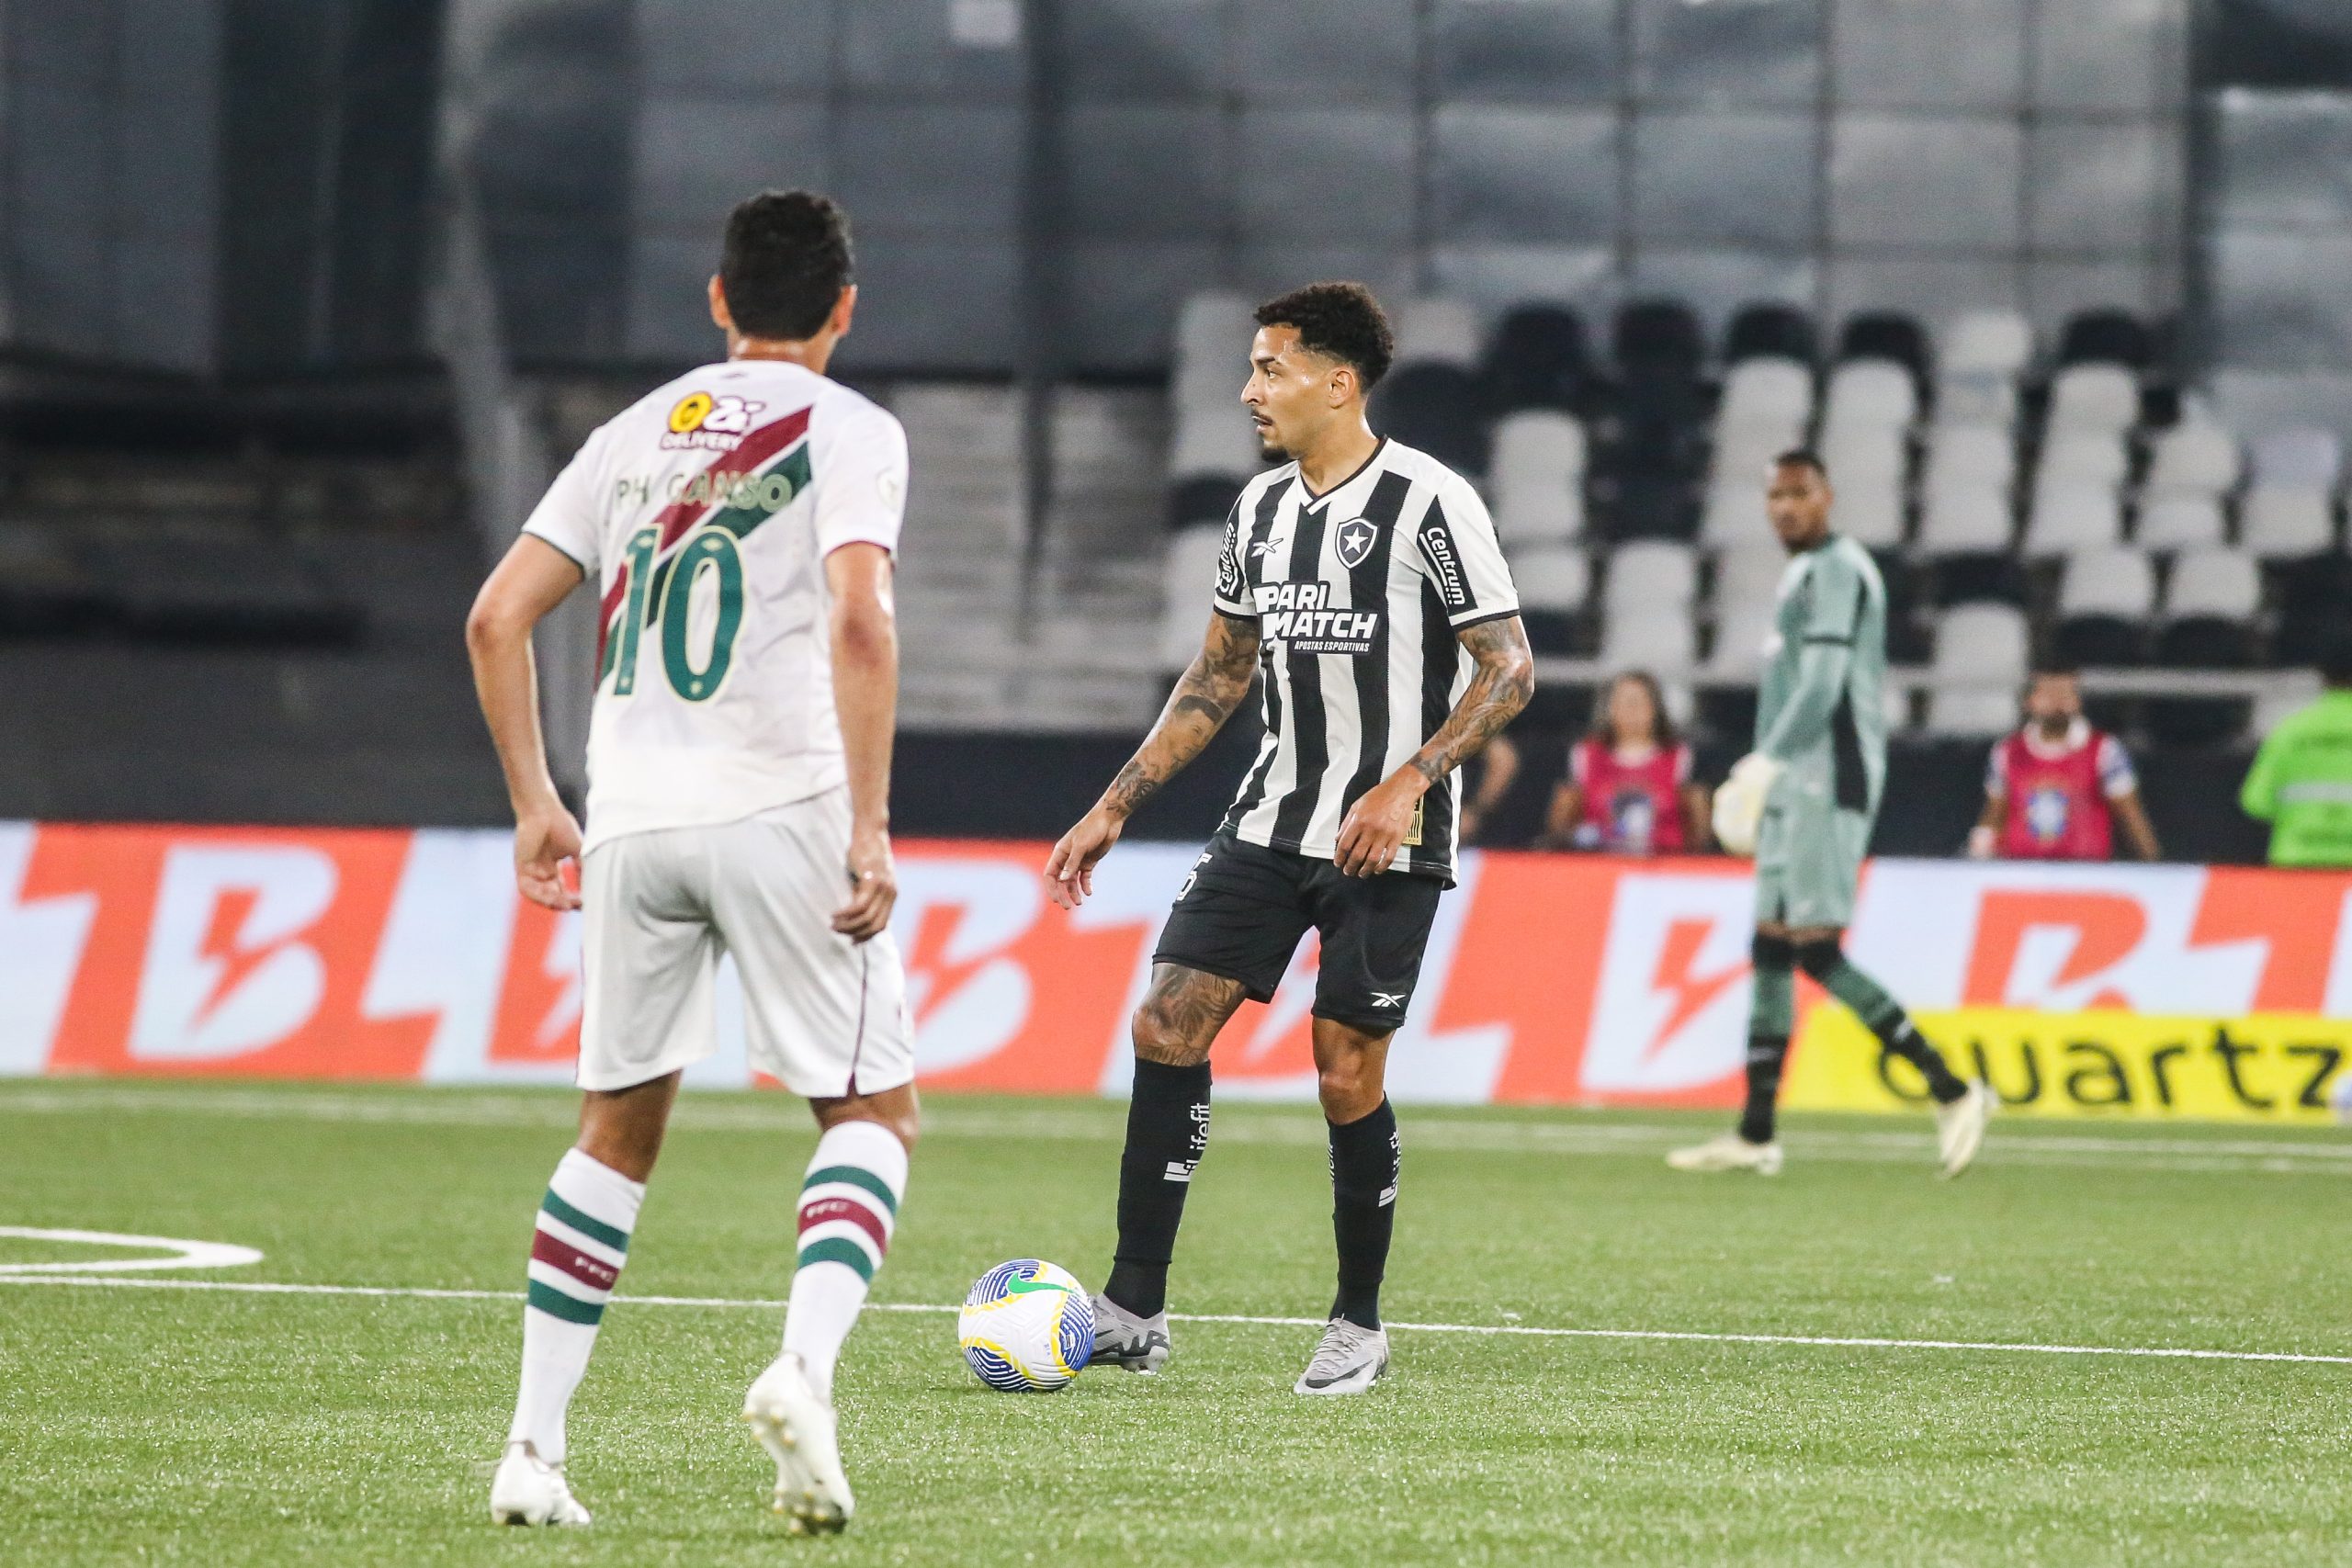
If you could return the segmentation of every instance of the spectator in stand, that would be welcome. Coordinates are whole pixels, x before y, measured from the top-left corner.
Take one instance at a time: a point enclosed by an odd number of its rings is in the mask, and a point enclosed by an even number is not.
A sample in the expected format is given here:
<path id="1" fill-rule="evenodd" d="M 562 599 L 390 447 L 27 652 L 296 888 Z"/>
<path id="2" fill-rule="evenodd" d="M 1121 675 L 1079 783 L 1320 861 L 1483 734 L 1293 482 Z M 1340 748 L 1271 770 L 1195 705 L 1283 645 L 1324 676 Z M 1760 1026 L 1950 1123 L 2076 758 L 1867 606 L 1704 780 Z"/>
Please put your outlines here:
<path id="1" fill-rule="evenodd" d="M 2019 730 L 1994 745 L 1987 771 L 1984 805 L 1967 845 L 1971 857 L 2035 860 L 2108 860 L 2111 855 L 2118 823 L 2135 857 L 2151 862 L 2160 859 L 2160 845 L 2140 798 L 2135 773 L 2125 749 L 2116 738 L 2092 727 L 2083 715 L 2078 672 L 2068 667 L 2043 666 L 2031 674 L 2024 698 L 2026 722 Z"/>
<path id="2" fill-rule="evenodd" d="M 1474 843 L 1490 816 L 1509 793 L 1521 767 L 1520 752 L 1507 735 L 1496 735 L 1464 771 L 1476 776 L 1476 785 L 1467 789 L 1459 812 L 1458 841 L 1465 847 Z"/>
<path id="3" fill-rule="evenodd" d="M 2276 866 L 2352 867 L 2352 626 L 2329 639 L 2319 666 L 2326 689 L 2314 704 L 2288 716 L 2264 739 L 2243 787 L 2240 803 L 2249 816 L 2273 823 L 2268 859 Z"/>
<path id="4" fill-rule="evenodd" d="M 1590 730 L 1569 750 L 1569 774 L 1556 788 L 1540 847 L 1600 851 L 1638 855 L 1702 852 L 1709 847 L 1710 793 L 1692 778 L 1692 750 L 1678 738 L 1656 678 L 1644 671 L 1619 673 L 1603 690 Z"/>

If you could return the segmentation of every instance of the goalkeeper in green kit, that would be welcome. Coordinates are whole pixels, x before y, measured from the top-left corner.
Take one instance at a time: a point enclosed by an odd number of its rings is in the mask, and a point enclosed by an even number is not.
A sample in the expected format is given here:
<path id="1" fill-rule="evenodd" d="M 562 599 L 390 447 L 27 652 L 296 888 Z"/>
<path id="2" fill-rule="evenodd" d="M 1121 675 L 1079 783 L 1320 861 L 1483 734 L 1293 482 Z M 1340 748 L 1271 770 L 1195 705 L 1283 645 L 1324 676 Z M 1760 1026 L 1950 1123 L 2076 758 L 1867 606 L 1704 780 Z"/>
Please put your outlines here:
<path id="1" fill-rule="evenodd" d="M 1680 1170 L 1779 1172 L 1783 1156 L 1774 1130 L 1776 1100 L 1793 1022 L 1794 974 L 1800 968 L 1860 1017 L 1889 1052 L 1922 1072 L 1935 1106 L 1942 1175 L 1957 1176 L 1973 1160 L 1996 1100 L 1985 1083 L 1961 1081 L 1894 998 L 1846 959 L 1840 946 L 1885 778 L 1885 590 L 1869 552 L 1830 530 L 1832 491 L 1818 456 L 1803 448 L 1782 454 L 1772 465 L 1767 506 L 1774 530 L 1790 554 L 1760 687 L 1756 749 L 1736 765 L 1714 801 L 1714 827 L 1724 848 L 1756 859 L 1756 927 L 1745 1107 L 1737 1130 L 1668 1156 L 1669 1166 Z"/>

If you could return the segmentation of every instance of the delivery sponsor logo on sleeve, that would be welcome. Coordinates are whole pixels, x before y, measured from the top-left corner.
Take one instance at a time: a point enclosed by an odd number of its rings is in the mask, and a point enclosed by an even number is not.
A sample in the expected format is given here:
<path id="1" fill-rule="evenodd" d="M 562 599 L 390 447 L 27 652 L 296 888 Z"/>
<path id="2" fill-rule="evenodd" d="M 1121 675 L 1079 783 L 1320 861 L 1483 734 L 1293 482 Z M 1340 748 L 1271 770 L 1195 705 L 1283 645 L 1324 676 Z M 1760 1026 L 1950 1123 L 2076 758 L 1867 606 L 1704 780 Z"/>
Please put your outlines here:
<path id="1" fill-rule="evenodd" d="M 2144 1016 L 2113 1010 L 2056 1014 L 2011 1010 L 1966 1009 L 1918 1015 L 1917 1024 L 1963 1076 L 1983 1076 L 2002 1098 L 2006 1111 L 2026 1115 L 2306 1123 L 2331 1121 L 2330 1096 L 2352 1055 L 2352 1020 L 2295 1014 L 2260 1014 L 2233 1019 Z M 1875 1040 L 1842 1009 L 1820 1006 L 1809 1013 L 1792 1062 L 1784 1102 L 1789 1108 L 1896 1111 L 1926 1103 L 1924 1082 L 1910 1066 L 1884 1055 Z"/>

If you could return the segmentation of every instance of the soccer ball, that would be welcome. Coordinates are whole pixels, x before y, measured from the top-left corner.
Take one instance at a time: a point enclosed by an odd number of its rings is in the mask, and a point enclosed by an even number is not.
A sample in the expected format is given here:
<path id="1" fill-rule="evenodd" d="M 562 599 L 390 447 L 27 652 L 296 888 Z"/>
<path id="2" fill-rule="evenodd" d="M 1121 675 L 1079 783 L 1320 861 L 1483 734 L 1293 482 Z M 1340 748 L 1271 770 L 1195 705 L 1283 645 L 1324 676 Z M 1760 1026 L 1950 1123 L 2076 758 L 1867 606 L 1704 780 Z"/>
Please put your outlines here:
<path id="1" fill-rule="evenodd" d="M 1069 1383 L 1086 1365 L 1095 1338 L 1091 1299 L 1076 1279 L 1057 1265 L 1035 1259 L 1019 1259 L 1000 1264 L 980 1277 L 967 1295 L 958 1318 L 959 1347 L 975 1373 L 990 1387 L 1004 1392 L 1051 1392 Z"/>

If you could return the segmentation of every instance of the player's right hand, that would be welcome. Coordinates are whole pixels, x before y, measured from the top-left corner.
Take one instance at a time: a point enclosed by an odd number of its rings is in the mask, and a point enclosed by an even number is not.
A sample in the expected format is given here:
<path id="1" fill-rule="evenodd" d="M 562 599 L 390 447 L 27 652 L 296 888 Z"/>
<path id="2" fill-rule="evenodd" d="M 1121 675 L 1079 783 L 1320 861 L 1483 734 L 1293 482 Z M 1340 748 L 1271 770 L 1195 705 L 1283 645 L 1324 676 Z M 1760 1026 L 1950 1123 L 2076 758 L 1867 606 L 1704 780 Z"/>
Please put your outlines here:
<path id="1" fill-rule="evenodd" d="M 576 863 L 582 850 L 582 833 L 573 815 L 558 800 L 518 812 L 514 848 L 517 888 L 523 897 L 539 906 L 560 911 L 579 909 L 582 903 L 575 881 L 568 886 L 561 870 L 566 863 Z"/>
<path id="2" fill-rule="evenodd" d="M 1054 846 L 1044 871 L 1046 891 L 1053 902 L 1066 910 L 1074 909 L 1092 894 L 1091 871 L 1119 839 L 1125 822 L 1098 804 Z"/>

